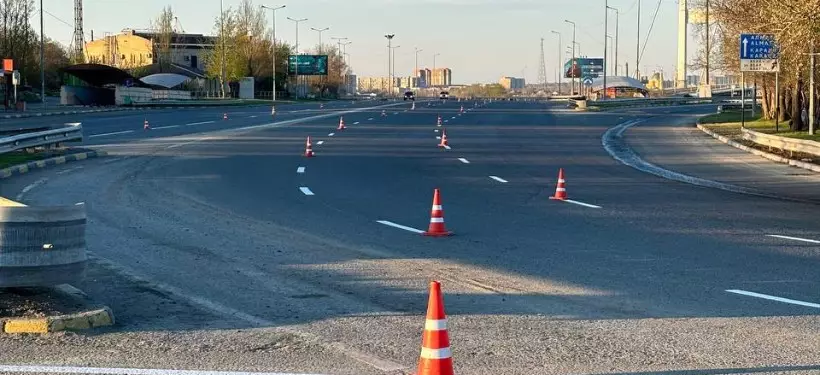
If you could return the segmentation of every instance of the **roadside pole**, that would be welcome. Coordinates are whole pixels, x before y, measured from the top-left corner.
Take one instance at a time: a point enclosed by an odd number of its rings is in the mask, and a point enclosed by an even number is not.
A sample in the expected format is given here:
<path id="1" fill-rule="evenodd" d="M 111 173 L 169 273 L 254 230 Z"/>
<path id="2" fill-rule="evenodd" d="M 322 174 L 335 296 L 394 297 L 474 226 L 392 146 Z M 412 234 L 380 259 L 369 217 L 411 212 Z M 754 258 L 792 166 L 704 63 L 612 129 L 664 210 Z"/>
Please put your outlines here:
<path id="1" fill-rule="evenodd" d="M 809 121 L 809 135 L 814 135 L 815 121 L 815 82 L 814 78 L 815 70 L 815 60 L 814 45 L 812 41 L 811 49 L 810 64 L 809 97 L 809 113 L 808 117 Z"/>
<path id="2" fill-rule="evenodd" d="M 780 94 L 779 75 L 779 71 L 775 73 L 775 116 L 776 132 L 779 132 L 779 115 L 780 111 L 779 102 Z"/>
<path id="3" fill-rule="evenodd" d="M 745 74 L 742 70 L 741 73 L 741 128 L 745 128 L 745 92 L 746 88 L 745 81 Z"/>

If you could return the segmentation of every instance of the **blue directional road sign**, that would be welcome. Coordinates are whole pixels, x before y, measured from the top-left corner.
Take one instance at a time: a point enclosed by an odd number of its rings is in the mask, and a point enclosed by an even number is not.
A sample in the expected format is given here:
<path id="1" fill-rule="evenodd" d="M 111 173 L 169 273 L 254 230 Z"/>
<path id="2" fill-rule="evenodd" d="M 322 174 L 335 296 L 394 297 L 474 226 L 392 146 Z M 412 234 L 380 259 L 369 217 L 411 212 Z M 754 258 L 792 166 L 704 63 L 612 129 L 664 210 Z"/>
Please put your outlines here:
<path id="1" fill-rule="evenodd" d="M 775 72 L 779 71 L 778 56 L 779 58 L 779 48 L 773 34 L 740 34 L 739 44 L 740 63 L 741 71 L 760 72 Z"/>

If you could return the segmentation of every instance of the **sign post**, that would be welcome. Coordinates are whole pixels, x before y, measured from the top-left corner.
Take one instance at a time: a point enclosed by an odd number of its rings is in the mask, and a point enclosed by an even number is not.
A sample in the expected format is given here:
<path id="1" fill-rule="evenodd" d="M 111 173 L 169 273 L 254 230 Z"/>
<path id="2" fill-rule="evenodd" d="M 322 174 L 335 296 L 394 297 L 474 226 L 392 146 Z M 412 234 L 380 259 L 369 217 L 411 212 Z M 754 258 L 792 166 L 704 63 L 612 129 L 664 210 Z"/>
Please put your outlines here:
<path id="1" fill-rule="evenodd" d="M 742 85 L 741 126 L 745 127 L 745 93 L 746 87 L 744 73 L 748 72 L 771 73 L 779 73 L 780 69 L 779 62 L 779 48 L 773 34 L 761 34 L 741 33 L 739 40 L 739 52 L 740 66 Z M 776 86 L 775 90 L 776 94 L 776 117 L 779 110 L 779 76 L 776 76 Z M 756 101 L 756 89 L 754 96 L 752 101 Z M 752 106 L 754 112 L 754 102 Z"/>

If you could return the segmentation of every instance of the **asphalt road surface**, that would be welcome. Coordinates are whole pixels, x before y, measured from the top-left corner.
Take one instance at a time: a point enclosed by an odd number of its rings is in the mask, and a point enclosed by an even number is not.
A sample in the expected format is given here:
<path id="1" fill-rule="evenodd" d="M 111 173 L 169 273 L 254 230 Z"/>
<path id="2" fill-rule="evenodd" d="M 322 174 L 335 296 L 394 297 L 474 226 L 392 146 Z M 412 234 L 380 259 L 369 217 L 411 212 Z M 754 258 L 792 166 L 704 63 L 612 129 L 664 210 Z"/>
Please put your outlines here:
<path id="1" fill-rule="evenodd" d="M 419 101 L 414 111 L 407 102 L 367 102 L 282 106 L 272 119 L 267 107 L 233 108 L 225 121 L 220 108 L 99 114 L 82 118 L 89 144 L 112 153 L 108 157 L 32 173 L 3 183 L 0 194 L 34 205 L 89 203 L 88 247 L 94 258 L 87 283 L 78 287 L 115 309 L 118 327 L 93 334 L 66 334 L 43 337 L 0 337 L 0 364 L 28 365 L 345 374 L 409 374 L 415 371 L 430 279 L 442 281 L 457 374 L 694 374 L 761 373 L 807 374 L 820 372 L 820 246 L 815 203 L 744 194 L 676 182 L 631 168 L 614 159 L 601 144 L 604 132 L 620 124 L 641 121 L 624 135 L 639 156 L 666 168 L 742 185 L 770 176 L 758 166 L 710 164 L 708 169 L 675 162 L 663 130 L 688 124 L 715 107 L 704 106 L 574 114 L 559 103 Z M 415 232 L 427 228 L 433 188 L 441 188 L 446 224 L 455 236 L 429 239 Z M 559 168 L 565 169 L 570 203 L 551 200 Z M 302 158 L 306 136 L 311 136 L 316 158 Z M 789 199 L 792 187 L 770 187 L 776 196 Z M 437 138 L 445 128 L 451 149 L 439 148 Z M 342 115 L 348 129 L 335 130 Z M 145 117 L 154 129 L 142 131 Z"/>

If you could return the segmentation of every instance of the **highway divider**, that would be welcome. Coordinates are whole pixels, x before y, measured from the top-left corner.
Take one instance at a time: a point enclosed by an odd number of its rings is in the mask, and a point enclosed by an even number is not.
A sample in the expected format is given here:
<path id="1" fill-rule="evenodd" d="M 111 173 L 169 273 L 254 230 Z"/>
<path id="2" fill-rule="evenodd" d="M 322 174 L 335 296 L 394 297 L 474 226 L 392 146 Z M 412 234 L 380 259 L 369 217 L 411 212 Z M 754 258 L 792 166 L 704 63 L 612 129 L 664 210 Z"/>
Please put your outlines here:
<path id="1" fill-rule="evenodd" d="M 39 147 L 54 146 L 58 146 L 66 142 L 81 142 L 83 139 L 83 129 L 81 123 L 69 123 L 62 127 L 40 131 L 23 133 L 11 136 L 0 138 L 0 154 L 21 150 L 32 150 Z"/>
<path id="2" fill-rule="evenodd" d="M 3 198 L 0 202 L 0 288 L 13 287 L 38 287 L 77 283 L 84 278 L 87 264 L 86 233 L 86 206 L 82 203 L 70 206 L 44 207 L 31 207 Z"/>

